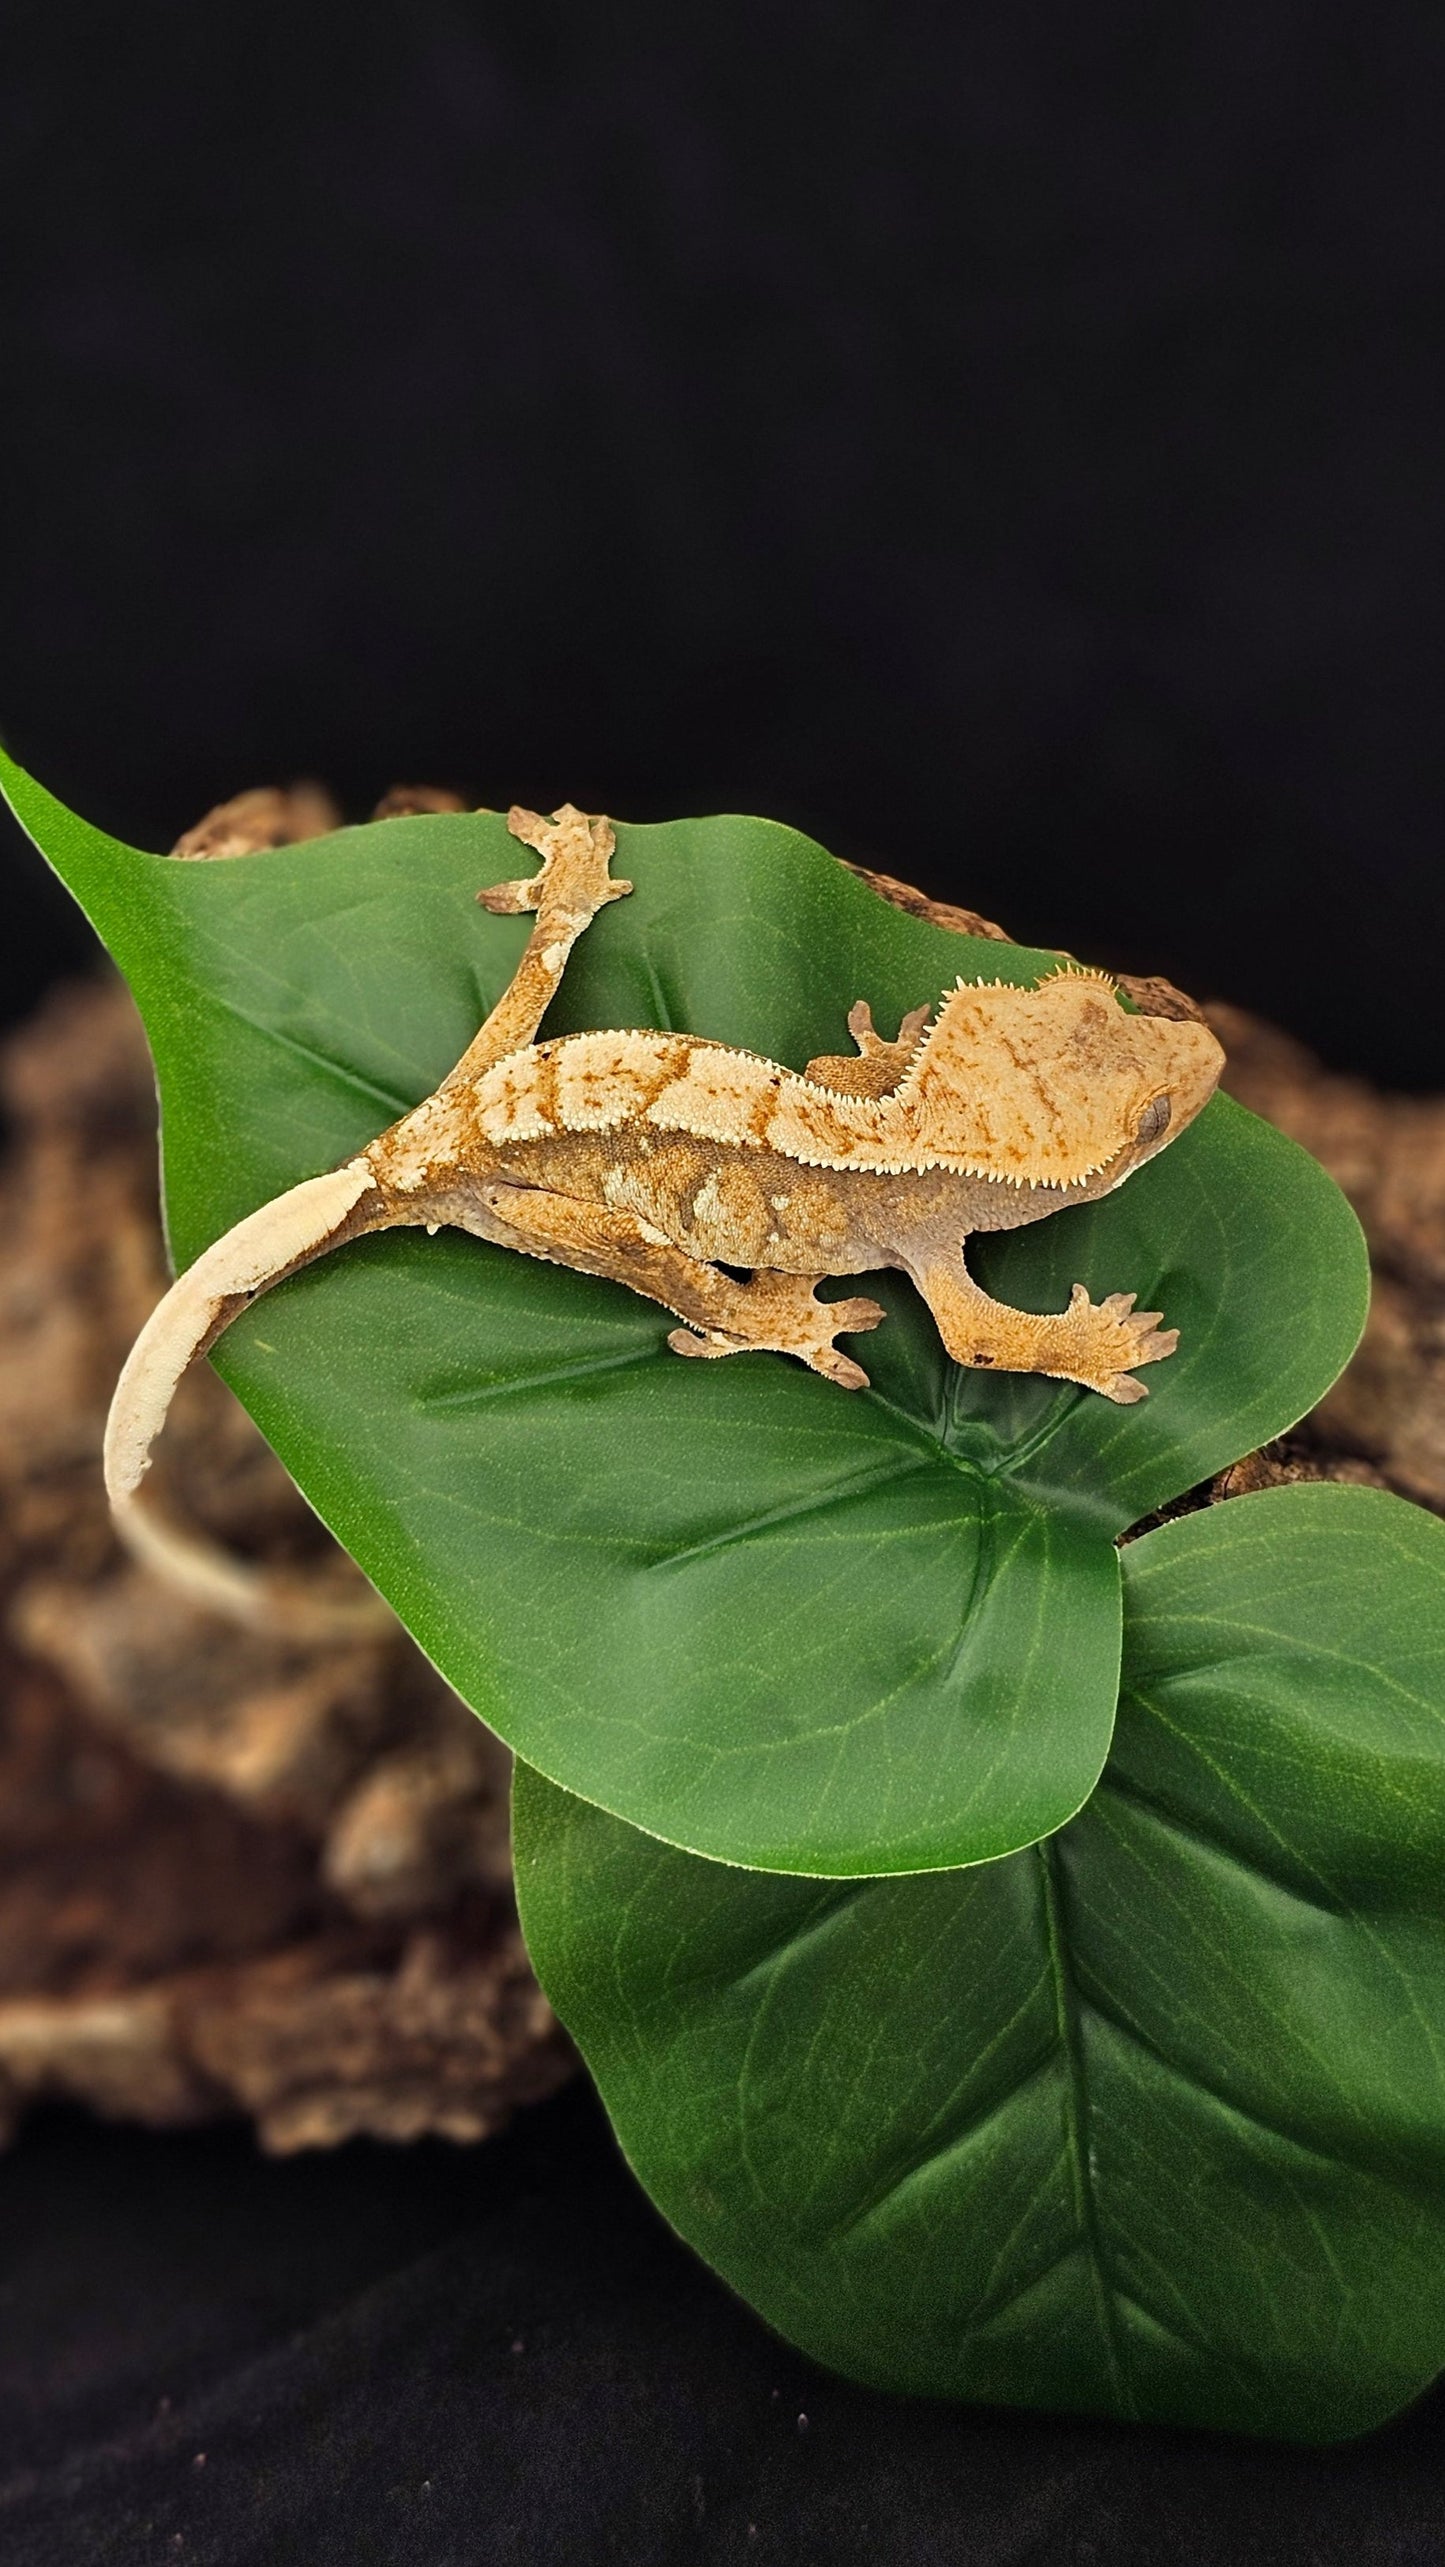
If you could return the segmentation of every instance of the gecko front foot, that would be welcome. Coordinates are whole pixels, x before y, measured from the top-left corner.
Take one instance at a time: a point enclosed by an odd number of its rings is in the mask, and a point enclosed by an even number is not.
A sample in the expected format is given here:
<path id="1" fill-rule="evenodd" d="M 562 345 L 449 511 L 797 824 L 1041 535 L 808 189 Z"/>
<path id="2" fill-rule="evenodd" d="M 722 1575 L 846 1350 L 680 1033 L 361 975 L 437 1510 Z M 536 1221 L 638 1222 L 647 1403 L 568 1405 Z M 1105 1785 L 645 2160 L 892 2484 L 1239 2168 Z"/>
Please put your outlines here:
<path id="1" fill-rule="evenodd" d="M 1134 1293 L 1113 1293 L 1095 1306 L 1083 1285 L 1077 1283 L 1072 1289 L 1069 1307 L 1058 1323 L 1061 1346 L 1067 1361 L 1047 1365 L 1048 1370 L 1096 1391 L 1117 1404 L 1132 1404 L 1148 1396 L 1147 1386 L 1133 1377 L 1130 1367 L 1158 1361 L 1172 1354 L 1178 1344 L 1179 1330 L 1158 1326 L 1163 1314 L 1157 1311 L 1136 1312 Z"/>
<path id="2" fill-rule="evenodd" d="M 667 1339 L 672 1351 L 689 1357 L 718 1358 L 747 1351 L 766 1350 L 790 1354 L 843 1388 L 860 1390 L 869 1386 L 867 1372 L 834 1344 L 836 1335 L 860 1333 L 876 1328 L 887 1315 L 878 1303 L 862 1297 L 827 1303 L 818 1300 L 812 1279 L 761 1270 L 739 1291 L 746 1295 L 747 1334 L 720 1328 L 677 1328 Z"/>
<path id="3" fill-rule="evenodd" d="M 477 893 L 478 902 L 494 914 L 514 914 L 542 909 L 572 936 L 580 932 L 602 907 L 631 893 L 632 883 L 610 879 L 609 866 L 616 836 L 606 816 L 587 814 L 566 803 L 549 819 L 515 805 L 508 813 L 510 833 L 542 855 L 541 870 L 533 877 L 494 885 Z"/>

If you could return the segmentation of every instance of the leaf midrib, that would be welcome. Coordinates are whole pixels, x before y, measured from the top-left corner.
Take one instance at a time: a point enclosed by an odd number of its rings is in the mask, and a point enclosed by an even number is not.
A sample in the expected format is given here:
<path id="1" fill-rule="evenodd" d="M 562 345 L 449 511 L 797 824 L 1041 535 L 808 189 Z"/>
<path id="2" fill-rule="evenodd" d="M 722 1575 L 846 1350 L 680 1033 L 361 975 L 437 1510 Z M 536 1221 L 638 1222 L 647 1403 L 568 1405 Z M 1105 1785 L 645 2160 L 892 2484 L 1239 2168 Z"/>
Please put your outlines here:
<path id="1" fill-rule="evenodd" d="M 1056 1837 L 1033 1848 L 1040 1868 L 1043 1913 L 1060 2045 L 1066 2066 L 1065 2142 L 1073 2188 L 1076 2219 L 1093 2286 L 1099 2329 L 1114 2395 L 1122 2412 L 1135 2421 L 1141 2412 L 1130 2381 L 1116 2288 L 1109 2269 L 1093 2175 L 1089 2137 L 1089 2100 L 1082 2017 L 1086 2003 L 1069 1967 L 1064 1917 L 1065 1893 Z"/>
<path id="2" fill-rule="evenodd" d="M 901 1425 L 934 1458 L 946 1464 L 961 1475 L 983 1484 L 1010 1478 L 1015 1468 L 1022 1468 L 1058 1434 L 1070 1412 L 1067 1408 L 1019 1445 L 1001 1449 L 998 1461 L 989 1464 L 954 1449 L 940 1432 L 911 1411 L 892 1400 L 870 1383 L 860 1396 Z M 963 1378 L 968 1368 L 950 1364 L 953 1389 Z"/>

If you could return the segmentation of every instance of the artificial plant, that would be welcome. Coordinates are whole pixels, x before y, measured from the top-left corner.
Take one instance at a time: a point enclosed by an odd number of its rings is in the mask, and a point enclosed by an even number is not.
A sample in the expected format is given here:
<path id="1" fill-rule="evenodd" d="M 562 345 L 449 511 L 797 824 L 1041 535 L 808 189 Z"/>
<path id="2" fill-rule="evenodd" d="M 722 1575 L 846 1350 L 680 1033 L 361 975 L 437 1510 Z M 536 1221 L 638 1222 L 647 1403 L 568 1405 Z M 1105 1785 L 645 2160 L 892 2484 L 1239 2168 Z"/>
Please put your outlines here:
<path id="1" fill-rule="evenodd" d="M 1315 2436 L 1359 2430 L 1426 2382 L 1445 2351 L 1445 2294 L 1436 2278 L 1445 2208 L 1445 1526 L 1377 1491 L 1287 1489 L 1120 1540 L 1143 1519 L 1310 1409 L 1351 1353 L 1366 1303 L 1364 1245 L 1343 1197 L 1299 1149 L 1224 1097 L 1120 1195 L 979 1246 L 980 1279 L 1020 1308 L 1059 1308 L 1076 1278 L 1102 1294 L 1123 1274 L 1182 1331 L 1144 1406 L 1120 1411 L 1075 1388 L 954 1368 L 906 1284 L 885 1279 L 868 1392 L 850 1396 L 772 1356 L 684 1367 L 666 1354 L 667 1315 L 614 1287 L 451 1236 L 376 1238 L 290 1281 L 231 1329 L 218 1360 L 302 1488 L 460 1693 L 517 1750 L 516 1854 L 523 1915 L 540 1974 L 593 2064 L 626 2150 L 672 2221 L 782 2329 L 843 2370 L 886 2385 Z M 511 868 L 502 819 L 471 813 L 390 820 L 224 864 L 177 864 L 105 838 L 6 763 L 5 790 L 132 983 L 158 1064 L 169 1236 L 179 1263 L 279 1188 L 344 1158 L 436 1085 L 509 975 L 524 929 L 477 912 L 473 893 Z M 723 819 L 617 832 L 636 895 L 597 921 L 547 1026 L 669 1025 L 798 1062 L 836 1042 L 840 1009 L 862 990 L 893 1017 L 962 972 L 1034 981 L 1057 957 L 958 937 L 885 905 L 814 845 L 774 823 Z"/>

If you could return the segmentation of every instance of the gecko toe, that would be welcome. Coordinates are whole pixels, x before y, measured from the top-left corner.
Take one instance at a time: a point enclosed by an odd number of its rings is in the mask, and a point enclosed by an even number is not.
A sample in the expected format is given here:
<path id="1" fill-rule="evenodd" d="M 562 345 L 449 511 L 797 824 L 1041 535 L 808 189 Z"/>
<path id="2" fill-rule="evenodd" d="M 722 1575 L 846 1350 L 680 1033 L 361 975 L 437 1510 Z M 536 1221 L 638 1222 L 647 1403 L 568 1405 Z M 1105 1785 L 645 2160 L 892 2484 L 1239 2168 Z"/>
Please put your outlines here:
<path id="1" fill-rule="evenodd" d="M 827 1310 L 830 1324 L 835 1333 L 851 1334 L 871 1331 L 883 1323 L 888 1315 L 881 1305 L 865 1296 L 844 1301 L 819 1305 Z"/>
<path id="2" fill-rule="evenodd" d="M 1180 1332 L 1177 1328 L 1155 1329 L 1143 1337 L 1131 1356 L 1131 1361 L 1138 1363 L 1162 1360 L 1172 1355 L 1178 1346 Z"/>
<path id="3" fill-rule="evenodd" d="M 538 888 L 541 876 L 526 880 L 511 880 L 481 889 L 476 894 L 476 901 L 494 915 L 514 915 L 533 910 L 538 906 Z"/>
<path id="4" fill-rule="evenodd" d="M 748 1350 L 748 1341 L 719 1330 L 696 1330 L 682 1325 L 668 1333 L 667 1343 L 673 1352 L 686 1357 L 717 1358 Z"/>
<path id="5" fill-rule="evenodd" d="M 1098 1385 L 1104 1396 L 1116 1405 L 1132 1405 L 1149 1397 L 1148 1386 L 1127 1373 L 1114 1376 L 1109 1382 Z"/>
<path id="6" fill-rule="evenodd" d="M 860 1390 L 869 1387 L 870 1378 L 861 1366 L 835 1349 L 830 1359 L 819 1358 L 813 1366 L 835 1384 L 849 1390 Z"/>

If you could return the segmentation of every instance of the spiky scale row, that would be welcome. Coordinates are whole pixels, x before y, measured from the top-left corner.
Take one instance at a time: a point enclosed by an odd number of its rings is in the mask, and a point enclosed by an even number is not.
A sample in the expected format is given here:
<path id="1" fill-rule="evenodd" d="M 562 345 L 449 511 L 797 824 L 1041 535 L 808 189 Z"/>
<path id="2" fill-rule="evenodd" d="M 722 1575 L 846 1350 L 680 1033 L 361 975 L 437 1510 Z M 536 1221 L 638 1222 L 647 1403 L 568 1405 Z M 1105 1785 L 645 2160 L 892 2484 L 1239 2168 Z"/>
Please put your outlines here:
<path id="1" fill-rule="evenodd" d="M 1122 1013 L 1105 1027 L 1085 1028 L 1101 997 L 1117 1001 L 1116 985 L 1104 974 L 1065 965 L 1031 989 L 997 978 L 955 982 L 886 1093 L 873 1095 L 836 1088 L 763 1057 L 709 1040 L 636 1028 L 589 1032 L 517 1049 L 488 1069 L 471 1090 L 479 1135 L 490 1148 L 640 1125 L 722 1146 L 771 1150 L 804 1167 L 897 1176 L 939 1169 L 967 1178 L 1066 1193 L 1102 1173 L 1127 1137 L 1127 1106 L 1144 1068 Z M 971 1012 L 956 1001 L 1002 1000 Z M 960 1058 L 940 1061 L 950 1043 Z"/>

